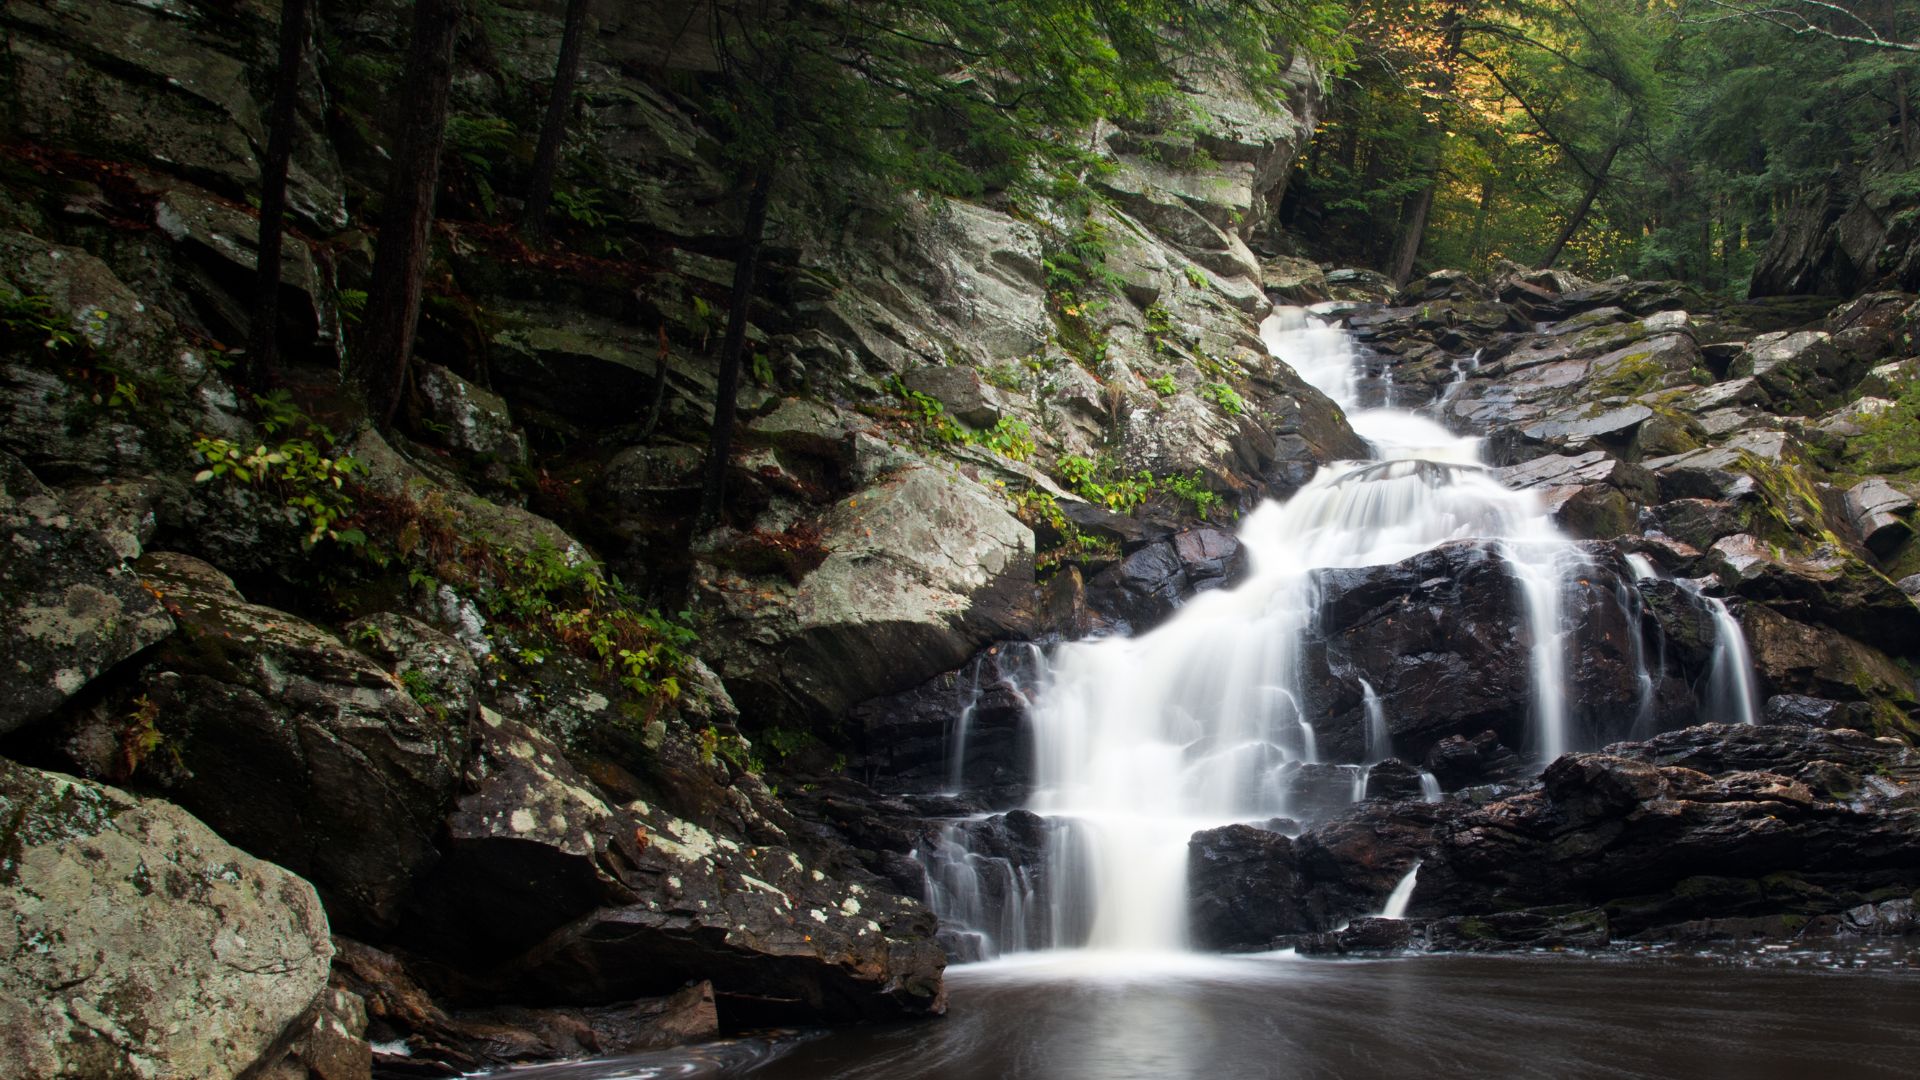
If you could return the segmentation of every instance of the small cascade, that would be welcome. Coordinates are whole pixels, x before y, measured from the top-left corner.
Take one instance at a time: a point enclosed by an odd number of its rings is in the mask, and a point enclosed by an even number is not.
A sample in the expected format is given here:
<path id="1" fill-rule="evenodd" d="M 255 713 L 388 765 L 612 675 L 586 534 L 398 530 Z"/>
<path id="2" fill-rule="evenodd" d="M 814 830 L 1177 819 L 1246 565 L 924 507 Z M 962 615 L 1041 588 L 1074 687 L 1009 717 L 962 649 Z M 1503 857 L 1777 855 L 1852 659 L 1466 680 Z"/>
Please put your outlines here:
<path id="1" fill-rule="evenodd" d="M 1359 679 L 1363 696 L 1363 706 L 1367 721 L 1367 764 L 1377 763 L 1392 756 L 1392 747 L 1382 704 L 1376 691 L 1366 679 Z"/>
<path id="2" fill-rule="evenodd" d="M 1750 654 L 1740 625 L 1722 598 L 1701 596 L 1713 619 L 1716 633 L 1702 704 L 1703 719 L 1713 722 L 1754 724 L 1758 722 L 1757 693 Z"/>
<path id="3" fill-rule="evenodd" d="M 1465 360 L 1456 357 L 1451 364 L 1452 376 L 1432 403 L 1431 409 L 1435 417 L 1444 421 L 1446 408 L 1457 395 L 1471 373 L 1479 369 L 1483 350 L 1477 349 Z"/>
<path id="4" fill-rule="evenodd" d="M 1416 885 L 1418 873 L 1422 863 L 1416 860 L 1389 896 L 1378 917 L 1390 919 L 1404 919 Z"/>
<path id="5" fill-rule="evenodd" d="M 977 659 L 970 667 L 969 678 L 969 690 L 966 703 L 954 719 L 948 742 L 948 792 L 958 794 L 963 788 L 967 742 L 971 724 L 980 700 L 980 663 Z"/>
<path id="6" fill-rule="evenodd" d="M 1046 910 L 1036 868 L 1024 865 L 1008 848 L 1004 835 L 997 835 L 996 819 L 969 819 L 944 823 L 929 841 L 910 854 L 925 872 L 926 888 L 922 899 L 941 921 L 943 945 L 957 961 L 986 960 L 1005 953 L 1047 947 L 1051 942 L 1037 916 Z"/>
<path id="7" fill-rule="evenodd" d="M 1439 802 L 1443 794 L 1439 779 L 1430 771 L 1421 768 L 1418 772 L 1423 800 L 1429 803 Z"/>

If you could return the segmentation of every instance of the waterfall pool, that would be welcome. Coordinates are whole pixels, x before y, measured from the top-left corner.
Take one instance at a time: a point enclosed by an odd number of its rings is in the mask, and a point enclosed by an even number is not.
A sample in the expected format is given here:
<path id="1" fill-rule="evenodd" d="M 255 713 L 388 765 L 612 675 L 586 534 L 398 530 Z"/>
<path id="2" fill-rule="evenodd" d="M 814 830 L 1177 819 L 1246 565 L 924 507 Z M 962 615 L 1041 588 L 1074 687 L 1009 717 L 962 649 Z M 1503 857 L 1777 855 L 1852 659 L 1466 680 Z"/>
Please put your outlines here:
<path id="1" fill-rule="evenodd" d="M 951 969 L 951 1014 L 938 1021 L 734 1041 L 717 1047 L 509 1071 L 510 1080 L 648 1080 L 671 1077 L 752 1077 L 756 1080 L 1177 1080 L 1413 1077 L 1743 1078 L 1908 1077 L 1920 1055 L 1920 966 L 1895 952 L 1756 957 L 1672 955 L 1655 950 L 1643 955 L 1553 956 L 1441 956 L 1369 961 L 1313 961 L 1282 954 L 1250 957 L 1074 952 L 1043 953 Z"/>

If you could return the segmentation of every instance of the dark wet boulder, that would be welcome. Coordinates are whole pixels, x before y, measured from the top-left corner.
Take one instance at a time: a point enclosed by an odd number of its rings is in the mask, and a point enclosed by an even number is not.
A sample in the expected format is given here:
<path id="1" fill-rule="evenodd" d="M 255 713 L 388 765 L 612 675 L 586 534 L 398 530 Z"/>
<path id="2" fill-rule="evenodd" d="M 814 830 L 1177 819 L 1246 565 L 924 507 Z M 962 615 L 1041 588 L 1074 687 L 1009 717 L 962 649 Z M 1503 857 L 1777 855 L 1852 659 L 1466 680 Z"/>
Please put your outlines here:
<path id="1" fill-rule="evenodd" d="M 1713 543 L 1709 559 L 1723 582 L 1737 595 L 1769 604 L 1784 614 L 1825 624 L 1860 639 L 1884 642 L 1902 655 L 1920 655 L 1920 608 L 1895 584 L 1854 554 L 1830 542 L 1803 553 L 1784 551 L 1749 534 L 1735 534 Z"/>
<path id="2" fill-rule="evenodd" d="M 1025 643 L 1007 642 L 990 646 L 960 669 L 938 675 L 910 691 L 864 702 L 848 711 L 848 725 L 855 744 L 847 751 L 851 773 L 892 792 L 958 791 L 996 807 L 1014 806 L 1024 798 L 1029 787 L 1030 739 L 1026 726 L 1029 698 L 1039 684 L 1039 648 Z"/>
<path id="3" fill-rule="evenodd" d="M 1321 600 L 1318 636 L 1309 641 L 1302 658 L 1308 715 L 1314 717 L 1320 751 L 1337 760 L 1361 760 L 1366 749 L 1365 682 L 1377 695 L 1395 753 L 1417 760 L 1449 735 L 1472 737 L 1491 729 L 1500 743 L 1529 752 L 1540 739 L 1531 722 L 1531 625 L 1518 569 L 1501 545 L 1461 540 L 1442 545 L 1393 565 L 1316 571 Z M 1654 656 L 1628 571 L 1612 547 L 1591 545 L 1555 553 L 1572 691 L 1566 696 L 1572 744 L 1594 745 L 1632 733 L 1637 724 L 1654 730 L 1678 719 L 1662 703 L 1682 704 L 1670 693 L 1646 699 L 1639 672 Z"/>
<path id="4" fill-rule="evenodd" d="M 1433 774 L 1444 791 L 1453 791 L 1473 785 L 1514 780 L 1524 771 L 1524 764 L 1517 754 L 1500 742 L 1495 732 L 1484 731 L 1471 738 L 1460 735 L 1451 735 L 1437 742 L 1427 754 L 1424 764 L 1427 771 Z"/>
<path id="5" fill-rule="evenodd" d="M 602 906 L 632 901 L 634 894 L 620 879 L 621 866 L 631 862 L 636 824 L 607 804 L 590 782 L 576 772 L 557 745 L 528 727 L 483 708 L 471 729 L 473 744 L 457 801 L 447 817 L 439 841 L 440 857 L 421 879 L 408 903 L 410 923 L 403 935 L 414 948 L 443 955 L 462 965 L 476 955 L 509 956 L 525 951 L 564 924 Z"/>
<path id="6" fill-rule="evenodd" d="M 1369 766 L 1365 772 L 1364 797 L 1368 799 L 1391 799 L 1418 798 L 1423 796 L 1423 779 L 1419 769 L 1399 759 L 1388 759 Z"/>
<path id="7" fill-rule="evenodd" d="M 0 916 L 17 939 L 0 960 L 0 1073 L 10 1077 L 137 1077 L 176 1080 L 237 1076 L 275 1067 L 324 1002 L 332 948 L 326 916 L 312 886 L 287 871 L 235 848 L 178 806 L 64 775 L 0 760 L 0 815 L 6 822 L 6 856 L 0 874 Z"/>
<path id="8" fill-rule="evenodd" d="M 1852 728 L 1872 730 L 1873 709 L 1868 703 L 1857 701 L 1843 702 L 1797 694 L 1777 694 L 1767 699 L 1763 713 L 1766 722 L 1771 725 L 1794 725 L 1827 728 Z"/>
<path id="9" fill-rule="evenodd" d="M 1893 713 L 1886 720 L 1912 713 L 1918 707 L 1913 680 L 1892 657 L 1868 644 L 1824 626 L 1787 617 L 1773 607 L 1757 603 L 1741 605 L 1737 611 L 1762 692 L 1796 694 L 1841 701 L 1875 703 L 1875 714 Z"/>
<path id="10" fill-rule="evenodd" d="M 589 1004 L 668 994 L 695 978 L 711 979 L 722 1020 L 725 1024 L 852 1022 L 937 1014 L 945 1009 L 944 954 L 935 941 L 935 919 L 919 902 L 823 874 L 788 847 L 737 841 L 639 801 L 622 807 L 637 823 L 635 859 L 623 876 L 638 898 L 629 904 L 599 908 L 564 926 L 520 957 L 489 971 L 487 985 L 495 998 L 554 1005 Z"/>
<path id="11" fill-rule="evenodd" d="M 180 628 L 153 656 L 139 682 L 147 705 L 120 720 L 130 727 L 120 744 L 153 747 L 155 752 L 86 762 L 103 775 L 122 774 L 162 792 L 244 849 L 299 872 L 317 885 L 336 921 L 350 927 L 392 926 L 417 874 L 437 858 L 434 839 L 455 792 L 464 752 L 451 723 L 419 703 L 402 680 L 329 633 L 288 613 L 248 603 L 222 573 L 189 556 L 152 552 L 136 568 Z"/>
<path id="12" fill-rule="evenodd" d="M 1612 746 L 1609 753 L 1568 755 L 1547 768 L 1539 792 L 1512 796 L 1463 813 L 1442 828 L 1413 894 L 1414 913 L 1469 915 L 1558 904 L 1604 907 L 1618 935 L 1701 917 L 1832 910 L 1845 898 L 1903 881 L 1920 846 L 1912 825 L 1920 809 L 1902 796 L 1899 782 L 1920 768 L 1913 750 L 1845 732 L 1732 725 L 1670 733 L 1648 743 Z M 1767 770 L 1768 760 L 1783 760 L 1802 778 Z M 1808 750 L 1840 761 L 1827 767 L 1807 758 Z"/>
<path id="13" fill-rule="evenodd" d="M 104 671 L 165 637 L 174 626 L 166 611 L 123 562 L 128 553 L 113 526 L 93 523 L 78 515 L 11 455 L 0 453 L 0 653 L 5 653 L 5 692 L 0 694 L 0 735 L 47 717 Z"/>
<path id="14" fill-rule="evenodd" d="M 1292 841 L 1284 835 L 1244 825 L 1232 825 L 1194 834 L 1189 843 L 1189 930 L 1194 946 L 1211 950 L 1256 949 L 1277 937 L 1299 933 L 1313 924 L 1305 905 L 1303 882 L 1294 861 Z"/>
<path id="15" fill-rule="evenodd" d="M 368 1036 L 381 1047 L 373 1060 L 383 1074 L 456 1077 L 503 1065 L 591 1056 L 614 1056 L 669 1047 L 718 1035 L 718 1021 L 711 983 L 698 982 L 668 996 L 595 1006 L 567 1007 L 498 1006 L 467 1009 L 443 1006 L 420 985 L 402 958 L 349 939 L 339 939 L 334 978 L 366 1001 Z M 335 1074 L 320 1072 L 320 1080 L 334 1080 Z"/>
<path id="16" fill-rule="evenodd" d="M 1086 598 L 1090 608 L 1108 620 L 1139 634 L 1164 621 L 1193 590 L 1186 564 L 1172 542 L 1143 546 L 1088 580 Z"/>
<path id="17" fill-rule="evenodd" d="M 1183 566 L 1192 588 L 1195 592 L 1238 585 L 1249 570 L 1249 562 L 1244 548 L 1233 532 L 1215 528 L 1199 528 L 1182 532 L 1173 538 L 1174 549 Z"/>

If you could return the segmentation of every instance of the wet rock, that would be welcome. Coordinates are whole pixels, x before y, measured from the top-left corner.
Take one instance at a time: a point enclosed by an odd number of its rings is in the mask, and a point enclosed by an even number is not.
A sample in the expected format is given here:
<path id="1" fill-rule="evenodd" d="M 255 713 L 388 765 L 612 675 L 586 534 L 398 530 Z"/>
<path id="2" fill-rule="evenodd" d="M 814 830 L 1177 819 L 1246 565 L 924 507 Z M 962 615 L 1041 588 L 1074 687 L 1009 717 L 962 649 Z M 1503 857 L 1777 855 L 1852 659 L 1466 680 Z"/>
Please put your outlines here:
<path id="1" fill-rule="evenodd" d="M 1140 634 L 1164 621 L 1194 590 L 1181 554 L 1172 542 L 1145 545 L 1087 581 L 1087 603 L 1095 611 L 1110 621 Z"/>
<path id="2" fill-rule="evenodd" d="M 178 807 L 101 785 L 0 760 L 0 812 L 8 822 L 9 849 L 0 883 L 0 914 L 19 941 L 0 962 L 0 1073 L 15 1077 L 148 1077 L 169 1080 L 237 1075 L 276 1063 L 326 990 L 331 955 L 327 918 L 310 884 L 231 846 Z"/>
<path id="3" fill-rule="evenodd" d="M 1292 842 L 1287 836 L 1246 825 L 1232 825 L 1194 834 L 1189 845 L 1189 930 L 1195 947 L 1214 950 L 1258 948 L 1276 937 L 1297 932 L 1312 922 L 1302 903 L 1302 881 L 1294 862 Z"/>
<path id="4" fill-rule="evenodd" d="M 1448 735 L 1472 737 L 1490 729 L 1506 745 L 1526 749 L 1538 741 L 1530 720 L 1530 625 L 1516 570 L 1500 546 L 1461 540 L 1386 566 L 1318 571 L 1321 637 L 1309 643 L 1302 660 L 1307 715 L 1314 717 L 1319 750 L 1339 761 L 1364 757 L 1366 728 L 1361 678 L 1377 692 L 1396 754 L 1418 759 Z M 1641 701 L 1637 660 L 1650 654 L 1625 568 L 1610 549 L 1597 547 L 1560 556 L 1568 560 L 1561 599 L 1572 629 L 1567 638 L 1572 738 L 1593 743 L 1625 735 L 1636 722 L 1665 726 L 1668 716 L 1625 714 L 1612 703 Z"/>
<path id="5" fill-rule="evenodd" d="M 351 991 L 329 986 L 316 1003 L 305 1026 L 297 1029 L 280 1061 L 259 1074 L 265 1080 L 370 1080 L 374 1054 L 366 1037 L 367 1017 L 364 1001 Z"/>
<path id="6" fill-rule="evenodd" d="M 985 384 L 976 371 L 970 368 L 946 366 L 916 368 L 906 373 L 901 379 L 909 390 L 926 395 L 941 404 L 948 414 L 963 423 L 975 428 L 990 428 L 1008 413 L 998 390 Z"/>
<path id="7" fill-rule="evenodd" d="M 14 454 L 45 479 L 59 484 L 85 478 L 161 475 L 180 470 L 195 433 L 244 441 L 252 434 L 234 391 L 215 369 L 208 352 L 188 337 L 172 317 L 146 301 L 102 260 L 80 248 L 53 244 L 25 233 L 0 231 L 0 275 L 18 294 L 45 297 L 52 315 L 71 329 L 100 366 L 110 366 L 138 395 L 159 406 L 153 395 L 165 393 L 164 410 L 157 419 L 137 418 L 107 406 L 113 383 L 100 388 L 74 375 L 68 364 L 48 354 L 20 353 L 0 364 L 0 448 Z"/>
<path id="8" fill-rule="evenodd" d="M 1215 588 L 1230 588 L 1239 583 L 1249 570 L 1249 562 L 1243 546 L 1233 532 L 1211 528 L 1199 528 L 1180 533 L 1173 538 L 1173 548 L 1195 593 Z"/>
<path id="9" fill-rule="evenodd" d="M 505 401 L 499 395 L 468 382 L 439 364 L 422 365 L 415 382 L 425 405 L 426 426 L 447 448 L 465 455 L 463 463 L 476 468 L 493 487 L 508 487 L 515 481 L 514 470 L 525 467 L 527 460 L 526 440 L 514 423 Z"/>
<path id="10" fill-rule="evenodd" d="M 593 1056 L 611 1056 L 669 1047 L 718 1035 L 718 1020 L 711 983 L 698 982 L 668 996 L 600 1006 L 534 1008 L 508 1005 L 474 1009 L 445 1008 L 433 999 L 398 957 L 354 941 L 340 938 L 335 977 L 365 999 L 369 1035 L 383 1048 L 374 1058 L 386 1073 L 455 1077 L 502 1065 Z"/>
<path id="11" fill-rule="evenodd" d="M 1845 503 L 1849 519 L 1862 541 L 1876 556 L 1887 558 L 1912 536 L 1913 529 L 1906 517 L 1913 512 L 1914 502 L 1912 497 L 1896 489 L 1884 479 L 1876 477 L 1861 482 L 1846 490 Z"/>
<path id="12" fill-rule="evenodd" d="M 16 459 L 0 451 L 0 613 L 4 614 L 0 651 L 5 653 L 6 693 L 0 696 L 0 733 L 12 731 L 46 717 L 104 671 L 165 637 L 174 625 L 163 608 L 124 564 L 126 539 L 120 532 L 81 520 Z"/>
<path id="13" fill-rule="evenodd" d="M 1829 334 L 1818 330 L 1793 333 L 1778 332 L 1755 337 L 1732 363 L 1730 371 L 1734 378 L 1752 376 L 1766 397 L 1768 407 L 1780 414 L 1803 415 L 1815 412 L 1857 381 L 1865 369 L 1835 347 Z"/>
<path id="14" fill-rule="evenodd" d="M 1460 735 L 1451 735 L 1437 742 L 1428 753 L 1424 763 L 1426 770 L 1435 776 L 1444 791 L 1452 791 L 1474 785 L 1517 778 L 1523 768 L 1523 763 L 1513 751 L 1501 743 L 1493 731 L 1485 731 L 1471 738 Z"/>
<path id="15" fill-rule="evenodd" d="M 1412 765 L 1397 759 L 1389 759 L 1367 767 L 1364 796 L 1368 799 L 1397 799 L 1422 797 L 1422 778 L 1419 770 Z"/>
<path id="16" fill-rule="evenodd" d="M 1843 701 L 1884 700 L 1899 712 L 1909 711 L 1915 704 L 1913 681 L 1887 653 L 1829 628 L 1790 618 L 1769 606 L 1748 603 L 1737 610 L 1760 685 L 1768 692 L 1803 694 Z"/>
<path id="17" fill-rule="evenodd" d="M 436 858 L 433 840 L 454 792 L 463 754 L 450 724 L 420 704 L 400 680 L 332 635 L 287 613 L 247 603 L 221 573 L 192 557 L 153 552 L 136 567 L 180 627 L 148 664 L 141 686 L 152 708 L 124 722 L 149 725 L 157 751 L 91 765 L 109 776 L 119 769 L 165 793 L 235 843 L 306 876 L 321 890 L 336 921 L 348 926 L 391 926 L 416 875 Z"/>
<path id="18" fill-rule="evenodd" d="M 1782 612 L 1824 623 L 1852 636 L 1887 643 L 1903 653 L 1920 650 L 1920 611 L 1909 597 L 1882 574 L 1833 544 L 1825 544 L 1806 554 L 1792 554 L 1765 543 L 1746 533 L 1716 540 L 1709 552 L 1710 561 L 1723 581 L 1738 595 L 1766 602 Z"/>
<path id="19" fill-rule="evenodd" d="M 622 876 L 641 898 L 625 906 L 603 907 L 563 927 L 523 956 L 489 974 L 495 995 L 510 993 L 518 1000 L 554 1004 L 618 1001 L 673 992 L 692 978 L 711 978 L 724 1024 L 851 1022 L 936 1014 L 944 1010 L 943 953 L 934 940 L 934 917 L 917 902 L 825 876 L 806 865 L 792 849 L 770 844 L 742 843 L 637 801 L 621 808 L 637 819 L 634 862 Z"/>
<path id="20" fill-rule="evenodd" d="M 1796 725 L 1826 728 L 1857 728 L 1870 730 L 1872 726 L 1872 708 L 1865 702 L 1843 702 L 1797 694 L 1777 694 L 1767 699 L 1764 709 L 1765 723 L 1777 725 Z"/>
<path id="21" fill-rule="evenodd" d="M 937 676 L 905 693 L 863 702 L 849 710 L 848 719 L 858 733 L 857 753 L 849 753 L 850 763 L 869 782 L 895 792 L 953 790 L 982 799 L 990 807 L 1016 806 L 1027 794 L 1030 782 L 1030 748 L 1027 727 L 1029 696 L 1038 685 L 1038 648 L 1020 643 L 1003 643 L 988 647 L 962 668 Z M 956 746 L 956 725 L 965 718 L 964 750 Z M 957 782 L 954 773 L 956 752 L 962 757 Z"/>

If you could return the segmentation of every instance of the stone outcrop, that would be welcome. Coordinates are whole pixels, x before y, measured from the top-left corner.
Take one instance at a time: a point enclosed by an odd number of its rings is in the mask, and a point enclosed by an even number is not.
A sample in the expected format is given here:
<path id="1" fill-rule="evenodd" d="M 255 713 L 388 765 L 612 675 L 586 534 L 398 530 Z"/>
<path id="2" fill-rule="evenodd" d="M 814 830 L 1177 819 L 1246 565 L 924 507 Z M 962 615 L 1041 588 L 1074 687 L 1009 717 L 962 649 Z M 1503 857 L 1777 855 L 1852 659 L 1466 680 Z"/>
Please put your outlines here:
<path id="1" fill-rule="evenodd" d="M 165 637 L 174 627 L 167 613 L 123 561 L 139 554 L 133 521 L 120 524 L 118 541 L 112 521 L 90 522 L 39 482 L 17 459 L 0 451 L 0 607 L 4 612 L 4 628 L 0 628 L 0 652 L 5 654 L 7 692 L 0 696 L 0 735 L 45 717 L 83 689 L 94 677 Z"/>
<path id="2" fill-rule="evenodd" d="M 6 856 L 0 864 L 0 912 L 14 940 L 0 964 L 0 1072 L 17 1077 L 188 1078 L 227 1077 L 274 1066 L 324 1007 L 332 948 L 320 901 L 306 881 L 233 847 L 175 805 L 0 759 L 0 812 L 8 823 Z"/>

